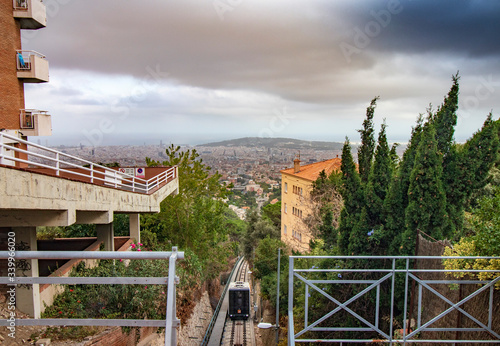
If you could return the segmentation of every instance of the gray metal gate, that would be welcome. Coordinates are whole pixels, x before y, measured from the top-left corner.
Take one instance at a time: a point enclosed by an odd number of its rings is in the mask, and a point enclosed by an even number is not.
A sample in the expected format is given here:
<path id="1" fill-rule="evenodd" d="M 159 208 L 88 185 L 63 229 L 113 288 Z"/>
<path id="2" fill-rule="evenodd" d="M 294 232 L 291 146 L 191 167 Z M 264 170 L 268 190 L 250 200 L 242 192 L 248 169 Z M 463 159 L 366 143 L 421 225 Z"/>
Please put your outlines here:
<path id="1" fill-rule="evenodd" d="M 398 256 L 389 257 L 377 256 L 290 256 L 289 261 L 288 316 L 288 344 L 321 342 L 322 343 L 382 342 L 391 344 L 396 343 L 470 343 L 474 342 L 489 343 L 500 343 L 500 326 L 492 324 L 494 307 L 500 304 L 500 301 L 494 302 L 494 285 L 500 283 L 500 270 L 451 270 L 427 268 L 410 268 L 412 262 L 423 260 L 441 261 L 445 259 L 493 259 L 500 260 L 500 257 L 460 257 L 412 256 L 408 257 Z M 490 339 L 472 340 L 456 340 L 418 339 L 421 332 L 483 332 L 488 335 Z M 423 297 L 425 290 L 433 294 L 450 306 L 435 316 L 424 321 L 422 317 Z M 487 321 L 481 321 L 463 308 L 464 304 L 482 293 L 489 295 Z M 475 290 L 455 303 L 431 285 L 476 285 Z M 494 273 L 492 280 L 426 279 L 421 276 L 429 276 L 429 273 L 483 273 L 481 272 Z M 458 328 L 451 326 L 431 326 L 453 311 L 457 311 L 474 322 L 476 326 L 472 328 Z M 298 288 L 304 285 L 304 327 L 295 332 L 294 315 L 294 288 Z M 375 310 L 368 319 L 348 306 L 372 291 L 375 291 Z M 326 285 L 362 285 L 367 286 L 345 301 L 341 301 L 333 295 L 326 292 Z M 333 303 L 336 307 L 315 321 L 309 321 L 309 313 L 313 308 L 309 301 L 312 292 L 326 303 Z M 369 269 L 351 269 L 342 264 L 335 268 L 318 268 L 314 265 L 310 268 L 311 261 L 328 260 L 353 263 L 361 260 L 370 261 Z M 396 277 L 404 281 L 403 317 L 399 321 L 394 317 Z M 347 312 L 361 327 L 350 327 L 328 324 L 330 318 L 340 312 Z M 321 333 L 314 332 L 342 332 L 334 335 L 344 335 L 351 332 L 369 336 L 376 334 L 378 337 L 344 338 L 322 338 Z M 390 312 L 389 321 L 382 327 L 380 312 L 382 295 L 390 301 Z M 412 305 L 417 308 L 415 325 L 410 329 L 408 317 Z M 400 335 L 395 337 L 394 325 L 404 326 L 400 331 Z M 390 264 L 376 269 L 373 264 L 378 261 Z M 320 273 L 331 276 L 327 279 L 316 279 Z M 346 279 L 345 276 L 354 276 L 347 273 L 358 273 L 354 279 Z M 413 302 L 407 301 L 410 294 L 417 300 Z M 363 279 L 363 275 L 370 278 Z M 328 292 L 335 292 L 331 288 Z M 383 284 L 385 289 L 381 289 Z"/>

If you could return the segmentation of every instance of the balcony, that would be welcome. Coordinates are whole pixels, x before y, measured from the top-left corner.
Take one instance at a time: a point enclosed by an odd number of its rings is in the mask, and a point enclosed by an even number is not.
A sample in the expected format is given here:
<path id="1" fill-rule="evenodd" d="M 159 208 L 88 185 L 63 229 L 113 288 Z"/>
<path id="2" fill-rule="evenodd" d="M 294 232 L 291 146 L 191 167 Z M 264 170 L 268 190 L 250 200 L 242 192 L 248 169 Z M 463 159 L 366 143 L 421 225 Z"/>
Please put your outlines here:
<path id="1" fill-rule="evenodd" d="M 52 135 L 51 118 L 47 111 L 43 111 L 32 109 L 22 109 L 20 112 L 20 128 L 23 135 L 28 136 L 48 136 Z"/>
<path id="2" fill-rule="evenodd" d="M 40 83 L 49 81 L 49 67 L 48 62 L 45 56 L 37 52 L 33 51 L 23 51 L 19 50 L 16 52 L 17 70 L 17 78 L 22 79 L 26 83 Z"/>
<path id="3" fill-rule="evenodd" d="M 41 0 L 13 0 L 13 13 L 14 17 L 20 21 L 21 29 L 37 29 L 41 28 L 46 27 L 46 8 Z"/>

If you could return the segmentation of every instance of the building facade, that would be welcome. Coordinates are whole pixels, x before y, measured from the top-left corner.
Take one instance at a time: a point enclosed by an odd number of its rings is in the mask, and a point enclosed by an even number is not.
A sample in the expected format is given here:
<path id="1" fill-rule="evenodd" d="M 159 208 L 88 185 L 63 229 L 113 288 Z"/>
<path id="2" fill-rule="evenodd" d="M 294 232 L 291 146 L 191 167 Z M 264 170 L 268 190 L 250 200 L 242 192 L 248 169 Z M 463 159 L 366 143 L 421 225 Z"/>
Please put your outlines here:
<path id="1" fill-rule="evenodd" d="M 305 252 L 309 251 L 309 245 L 310 241 L 313 237 L 310 231 L 306 226 L 303 221 L 307 216 L 311 214 L 311 201 L 310 196 L 312 189 L 312 184 L 323 170 L 328 175 L 335 170 L 340 170 L 341 161 L 340 157 L 302 166 L 299 159 L 294 160 L 294 167 L 287 169 L 281 171 L 282 181 L 282 195 L 281 226 L 281 240 L 287 244 L 292 249 L 296 251 Z"/>
<path id="2" fill-rule="evenodd" d="M 0 131 L 24 139 L 30 136 L 48 136 L 52 134 L 51 119 L 49 112 L 25 108 L 24 83 L 39 83 L 48 82 L 49 78 L 48 62 L 44 55 L 34 51 L 23 50 L 21 43 L 21 30 L 37 30 L 46 27 L 46 8 L 41 0 L 1 0 L 0 5 L 0 27 L 2 31 L 2 38 L 0 44 Z M 4 155 L 8 157 L 10 155 L 23 158 L 23 154 L 4 148 Z M 4 160 L 0 164 L 14 165 L 14 161 Z M 21 144 L 7 143 L 22 148 Z M 17 163 L 16 166 L 22 166 L 22 163 Z"/>

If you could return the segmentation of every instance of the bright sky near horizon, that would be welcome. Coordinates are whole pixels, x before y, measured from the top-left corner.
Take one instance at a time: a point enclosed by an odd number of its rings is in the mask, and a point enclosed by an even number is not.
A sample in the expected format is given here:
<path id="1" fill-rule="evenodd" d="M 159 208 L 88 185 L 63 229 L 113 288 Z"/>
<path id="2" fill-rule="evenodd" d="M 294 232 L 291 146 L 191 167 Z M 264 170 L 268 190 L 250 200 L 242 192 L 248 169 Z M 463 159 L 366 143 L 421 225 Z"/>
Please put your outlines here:
<path id="1" fill-rule="evenodd" d="M 53 136 L 39 138 L 51 145 L 95 145 L 153 143 L 197 144 L 241 137 L 289 137 L 308 140 L 343 141 L 346 135 L 354 142 L 360 141 L 358 133 L 371 98 L 381 96 L 375 114 L 377 129 L 385 117 L 389 141 L 406 142 L 419 113 L 425 113 L 430 104 L 436 109 L 450 89 L 452 75 L 460 71 L 460 105 L 455 140 L 464 141 L 480 128 L 491 109 L 496 120 L 500 112 L 500 2 L 483 0 L 466 1 L 404 0 L 377 1 L 327 0 L 145 0 L 141 1 L 107 0 L 43 0 L 47 7 L 47 28 L 34 31 L 23 30 L 23 49 L 37 51 L 47 56 L 50 66 L 50 83 L 26 85 L 26 108 L 48 110 L 52 116 Z"/>

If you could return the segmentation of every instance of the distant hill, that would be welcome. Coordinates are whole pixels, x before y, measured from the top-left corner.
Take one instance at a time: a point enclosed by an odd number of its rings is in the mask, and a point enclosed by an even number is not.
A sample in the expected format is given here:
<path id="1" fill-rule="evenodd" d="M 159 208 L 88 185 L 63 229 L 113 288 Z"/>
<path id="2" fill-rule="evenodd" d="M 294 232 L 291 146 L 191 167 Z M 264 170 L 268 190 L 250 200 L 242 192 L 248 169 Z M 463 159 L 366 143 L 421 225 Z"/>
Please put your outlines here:
<path id="1" fill-rule="evenodd" d="M 239 146 L 246 147 L 265 147 L 278 148 L 301 149 L 331 150 L 342 150 L 343 143 L 337 142 L 311 141 L 307 141 L 288 138 L 273 138 L 251 137 L 242 138 L 204 144 L 198 146 L 213 147 L 221 146 L 226 147 L 235 147 Z"/>

